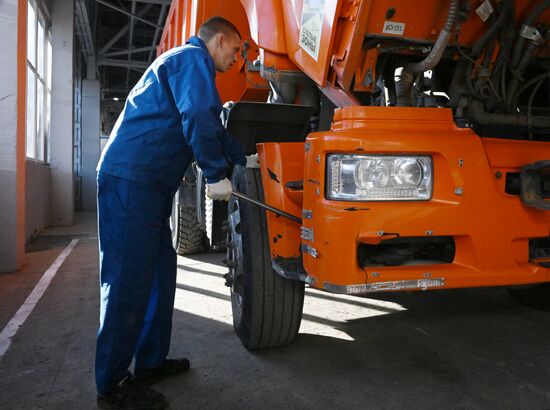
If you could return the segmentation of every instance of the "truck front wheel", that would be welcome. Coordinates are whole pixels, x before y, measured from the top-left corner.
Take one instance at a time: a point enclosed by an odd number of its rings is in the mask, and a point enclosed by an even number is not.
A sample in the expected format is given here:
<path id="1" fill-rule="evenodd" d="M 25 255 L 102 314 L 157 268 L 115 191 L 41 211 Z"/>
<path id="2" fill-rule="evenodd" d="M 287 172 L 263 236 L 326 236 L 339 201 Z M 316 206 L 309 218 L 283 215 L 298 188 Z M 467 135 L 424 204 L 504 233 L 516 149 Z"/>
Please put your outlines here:
<path id="1" fill-rule="evenodd" d="M 272 268 L 265 211 L 257 206 L 232 196 L 228 205 L 229 222 L 228 229 L 227 254 L 229 272 L 227 279 L 230 286 L 234 328 L 242 343 L 246 348 L 251 350 L 286 345 L 293 341 L 297 334 L 300 326 L 304 297 L 304 283 L 279 276 Z M 251 198 L 263 201 L 263 189 L 259 169 L 249 169 L 237 166 L 234 170 L 232 180 L 234 189 Z"/>

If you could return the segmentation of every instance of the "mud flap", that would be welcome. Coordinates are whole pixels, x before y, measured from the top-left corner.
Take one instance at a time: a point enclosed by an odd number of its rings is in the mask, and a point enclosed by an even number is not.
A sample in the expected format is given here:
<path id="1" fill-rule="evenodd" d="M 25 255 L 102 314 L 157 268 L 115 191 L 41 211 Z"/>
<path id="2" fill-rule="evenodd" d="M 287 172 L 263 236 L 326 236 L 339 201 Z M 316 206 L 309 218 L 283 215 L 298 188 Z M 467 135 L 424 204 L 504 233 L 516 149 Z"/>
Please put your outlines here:
<path id="1" fill-rule="evenodd" d="M 256 153 L 256 144 L 267 142 L 303 142 L 309 132 L 310 119 L 314 112 L 314 107 L 288 104 L 279 104 L 248 102 L 237 102 L 229 112 L 226 127 L 230 132 L 242 145 L 246 156 Z"/>

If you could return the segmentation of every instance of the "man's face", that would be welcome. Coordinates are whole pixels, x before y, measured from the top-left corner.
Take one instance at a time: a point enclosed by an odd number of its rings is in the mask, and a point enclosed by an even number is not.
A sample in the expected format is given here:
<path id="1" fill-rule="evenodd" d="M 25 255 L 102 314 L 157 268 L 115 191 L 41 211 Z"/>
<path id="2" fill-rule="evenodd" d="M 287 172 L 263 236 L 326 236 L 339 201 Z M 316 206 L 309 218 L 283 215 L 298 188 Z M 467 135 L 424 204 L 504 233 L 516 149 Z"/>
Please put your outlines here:
<path id="1" fill-rule="evenodd" d="M 228 36 L 222 33 L 218 33 L 215 38 L 215 48 L 211 54 L 215 63 L 215 67 L 218 72 L 224 72 L 230 69 L 237 61 L 238 55 L 240 51 L 240 39 L 237 34 L 233 33 Z"/>

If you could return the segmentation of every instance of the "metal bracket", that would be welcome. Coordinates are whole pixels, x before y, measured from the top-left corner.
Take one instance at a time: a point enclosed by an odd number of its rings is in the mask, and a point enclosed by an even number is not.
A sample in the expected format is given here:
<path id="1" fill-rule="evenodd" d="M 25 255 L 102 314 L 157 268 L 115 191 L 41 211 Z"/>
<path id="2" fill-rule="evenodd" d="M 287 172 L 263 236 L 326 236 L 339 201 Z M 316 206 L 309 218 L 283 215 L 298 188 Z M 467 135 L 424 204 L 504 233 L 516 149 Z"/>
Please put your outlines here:
<path id="1" fill-rule="evenodd" d="M 307 244 L 302 244 L 301 246 L 302 252 L 306 253 L 313 257 L 313 258 L 317 258 L 319 256 L 317 250 L 309 245 Z"/>
<path id="2" fill-rule="evenodd" d="M 311 228 L 301 227 L 301 233 L 300 237 L 305 240 L 312 241 L 314 240 L 314 233 L 313 228 Z"/>
<path id="3" fill-rule="evenodd" d="M 296 280 L 308 283 L 313 283 L 313 278 L 309 277 L 303 266 L 301 255 L 300 258 L 287 258 L 289 259 L 282 258 L 272 259 L 272 266 L 275 272 L 281 276 L 288 279 Z"/>
<path id="4" fill-rule="evenodd" d="M 525 25 L 523 25 L 520 30 L 520 36 L 533 42 L 537 44 L 540 44 L 544 42 L 544 38 L 543 37 L 536 27 Z"/>

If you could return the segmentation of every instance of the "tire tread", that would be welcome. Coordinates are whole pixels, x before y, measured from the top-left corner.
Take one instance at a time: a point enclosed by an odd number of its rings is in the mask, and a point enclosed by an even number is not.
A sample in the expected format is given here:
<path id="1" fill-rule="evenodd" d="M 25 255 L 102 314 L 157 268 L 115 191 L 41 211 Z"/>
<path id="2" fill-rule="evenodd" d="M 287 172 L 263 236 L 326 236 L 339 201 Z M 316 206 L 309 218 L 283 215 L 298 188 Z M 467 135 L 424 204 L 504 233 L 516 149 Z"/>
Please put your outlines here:
<path id="1" fill-rule="evenodd" d="M 175 250 L 178 255 L 188 255 L 201 252 L 204 242 L 204 237 L 205 233 L 202 229 L 197 219 L 195 209 L 190 207 L 179 207 L 178 212 L 178 228 L 177 237 L 175 241 Z"/>

